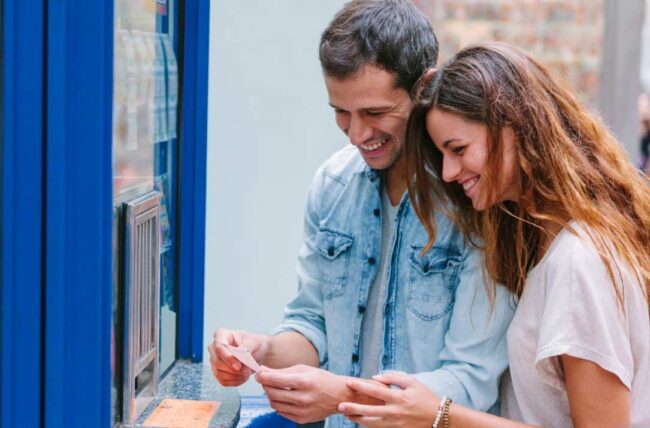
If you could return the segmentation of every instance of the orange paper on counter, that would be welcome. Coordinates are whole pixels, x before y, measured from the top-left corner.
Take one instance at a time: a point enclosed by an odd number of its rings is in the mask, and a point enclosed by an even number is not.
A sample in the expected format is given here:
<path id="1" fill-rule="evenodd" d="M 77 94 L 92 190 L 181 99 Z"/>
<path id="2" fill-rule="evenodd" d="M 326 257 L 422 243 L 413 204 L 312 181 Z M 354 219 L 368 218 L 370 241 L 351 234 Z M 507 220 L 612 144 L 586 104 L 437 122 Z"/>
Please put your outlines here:
<path id="1" fill-rule="evenodd" d="M 209 423 L 221 404 L 220 402 L 190 400 L 170 399 L 164 399 L 144 423 L 146 427 L 169 428 L 208 428 Z"/>

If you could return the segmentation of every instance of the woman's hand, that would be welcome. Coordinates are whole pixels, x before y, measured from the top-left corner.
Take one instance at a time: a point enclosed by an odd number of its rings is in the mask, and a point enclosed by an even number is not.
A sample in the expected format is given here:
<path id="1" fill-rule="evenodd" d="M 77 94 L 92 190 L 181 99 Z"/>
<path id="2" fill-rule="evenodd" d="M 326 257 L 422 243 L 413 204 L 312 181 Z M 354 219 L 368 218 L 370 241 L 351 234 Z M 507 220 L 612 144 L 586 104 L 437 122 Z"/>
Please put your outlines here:
<path id="1" fill-rule="evenodd" d="M 390 389 L 370 384 L 359 379 L 348 380 L 347 386 L 354 391 L 378 400 L 383 401 L 386 405 L 368 405 L 346 402 L 340 403 L 337 409 L 352 421 L 361 425 L 372 428 L 398 428 L 403 427 L 414 428 L 423 427 L 430 428 L 435 420 L 439 401 L 427 388 L 411 376 L 396 372 L 388 372 L 372 378 L 387 385 L 394 385 L 402 389 Z"/>

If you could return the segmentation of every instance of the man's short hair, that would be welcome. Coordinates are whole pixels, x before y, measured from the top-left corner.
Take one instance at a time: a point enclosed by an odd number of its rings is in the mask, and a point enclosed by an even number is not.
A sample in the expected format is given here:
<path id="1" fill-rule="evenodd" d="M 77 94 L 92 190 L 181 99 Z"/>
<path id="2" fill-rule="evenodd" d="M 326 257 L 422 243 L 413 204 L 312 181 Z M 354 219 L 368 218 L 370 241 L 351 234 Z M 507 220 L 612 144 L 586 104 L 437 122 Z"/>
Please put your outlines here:
<path id="1" fill-rule="evenodd" d="M 342 80 L 351 77 L 368 64 L 396 74 L 396 87 L 400 87 L 411 93 L 413 86 L 427 69 L 435 66 L 438 54 L 438 43 L 432 25 L 423 13 L 409 0 L 352 0 L 339 11 L 322 35 L 319 50 L 319 58 L 325 75 Z"/>

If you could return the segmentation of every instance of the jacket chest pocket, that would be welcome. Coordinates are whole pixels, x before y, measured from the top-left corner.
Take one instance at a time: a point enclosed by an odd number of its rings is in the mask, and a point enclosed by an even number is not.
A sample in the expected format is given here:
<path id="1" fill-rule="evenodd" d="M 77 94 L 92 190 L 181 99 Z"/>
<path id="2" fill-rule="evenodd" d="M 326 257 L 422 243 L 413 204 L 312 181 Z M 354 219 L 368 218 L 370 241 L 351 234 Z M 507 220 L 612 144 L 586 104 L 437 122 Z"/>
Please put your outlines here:
<path id="1" fill-rule="evenodd" d="M 453 297 L 456 279 L 460 264 L 460 255 L 456 252 L 447 248 L 434 247 L 420 258 L 422 246 L 412 246 L 409 257 L 410 269 L 409 287 L 407 301 L 407 306 L 413 314 L 425 321 L 435 320 L 447 314 L 452 309 L 454 301 Z"/>
<path id="2" fill-rule="evenodd" d="M 327 229 L 321 228 L 317 234 L 315 242 L 319 255 L 318 261 L 319 265 L 320 278 L 323 284 L 323 298 L 329 299 L 343 293 L 345 285 L 347 281 L 350 259 L 351 247 L 353 243 L 353 237 L 349 235 Z"/>

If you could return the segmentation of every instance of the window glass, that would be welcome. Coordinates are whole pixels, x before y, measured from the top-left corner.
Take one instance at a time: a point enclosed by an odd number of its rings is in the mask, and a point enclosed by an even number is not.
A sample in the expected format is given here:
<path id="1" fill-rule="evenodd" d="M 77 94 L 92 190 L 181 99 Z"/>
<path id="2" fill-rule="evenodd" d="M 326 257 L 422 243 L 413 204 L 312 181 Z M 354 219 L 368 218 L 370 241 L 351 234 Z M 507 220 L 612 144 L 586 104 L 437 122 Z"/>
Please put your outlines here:
<path id="1" fill-rule="evenodd" d="M 116 0 L 114 20 L 114 86 L 113 109 L 113 184 L 114 206 L 114 261 L 113 334 L 112 360 L 113 374 L 113 423 L 119 422 L 121 405 L 122 337 L 122 252 L 120 215 L 122 203 L 154 190 L 161 193 L 160 310 L 159 368 L 162 375 L 176 359 L 177 290 L 176 279 L 176 244 L 175 233 L 176 223 L 177 161 L 178 69 L 173 15 L 175 4 L 173 0 Z"/>

